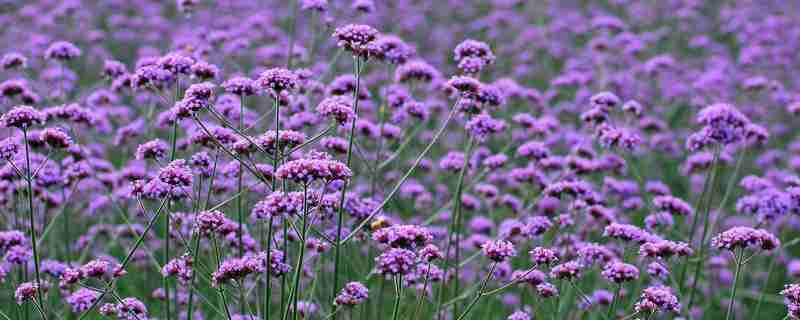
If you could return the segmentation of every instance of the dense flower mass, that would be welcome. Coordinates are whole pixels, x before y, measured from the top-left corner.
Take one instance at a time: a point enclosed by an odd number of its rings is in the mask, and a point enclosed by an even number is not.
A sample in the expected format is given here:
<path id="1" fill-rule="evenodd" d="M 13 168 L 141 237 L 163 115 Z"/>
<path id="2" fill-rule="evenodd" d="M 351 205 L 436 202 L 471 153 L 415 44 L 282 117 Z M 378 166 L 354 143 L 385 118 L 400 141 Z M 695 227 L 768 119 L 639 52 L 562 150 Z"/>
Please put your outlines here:
<path id="1" fill-rule="evenodd" d="M 800 16 L 796 1 L 533 1 L 511 0 L 408 1 L 348 0 L 0 1 L 0 116 L 0 279 L 3 289 L 0 318 L 21 319 L 205 320 L 317 319 L 690 319 L 800 319 L 800 261 L 795 241 L 800 220 L 800 95 Z"/>
<path id="2" fill-rule="evenodd" d="M 291 161 L 279 167 L 275 173 L 279 179 L 288 180 L 300 184 L 307 184 L 319 180 L 327 182 L 332 182 L 336 180 L 344 180 L 349 179 L 352 175 L 351 170 L 344 164 L 336 160 L 318 159 L 307 158 L 309 159 L 300 159 Z"/>
<path id="3" fill-rule="evenodd" d="M 780 241 L 771 233 L 763 229 L 756 229 L 748 227 L 735 227 L 719 234 L 711 239 L 711 245 L 718 249 L 733 250 L 739 248 L 743 249 L 772 250 L 776 248 L 780 245 Z"/>
<path id="4" fill-rule="evenodd" d="M 346 306 L 354 306 L 363 303 L 368 297 L 368 289 L 362 284 L 358 282 L 351 282 L 347 283 L 339 294 L 335 299 L 334 303 L 337 305 Z"/>

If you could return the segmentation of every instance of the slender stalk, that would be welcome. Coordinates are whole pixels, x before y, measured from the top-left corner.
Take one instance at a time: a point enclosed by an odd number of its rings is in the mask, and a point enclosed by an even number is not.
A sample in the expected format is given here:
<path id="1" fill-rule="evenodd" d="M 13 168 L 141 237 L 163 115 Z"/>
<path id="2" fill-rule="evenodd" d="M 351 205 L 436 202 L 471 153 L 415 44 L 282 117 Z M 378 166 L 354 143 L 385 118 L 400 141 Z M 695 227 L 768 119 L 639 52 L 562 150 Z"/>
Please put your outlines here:
<path id="1" fill-rule="evenodd" d="M 689 238 L 688 243 L 692 244 L 696 233 L 696 229 L 699 222 L 700 213 L 702 209 L 703 201 L 711 185 L 710 181 L 719 159 L 719 154 L 715 153 L 709 174 L 705 177 L 701 194 L 696 201 L 694 206 L 695 212 L 689 232 Z M 679 279 L 680 290 L 682 291 L 684 284 L 686 273 L 688 270 L 689 260 L 688 256 L 684 258 L 683 267 Z"/>
<path id="2" fill-rule="evenodd" d="M 619 283 L 615 291 L 615 293 L 612 301 L 609 307 L 606 317 L 606 319 L 613 319 L 614 314 L 617 301 L 620 297 L 620 293 L 622 288 L 622 283 Z"/>
<path id="3" fill-rule="evenodd" d="M 233 319 L 232 318 L 224 291 L 223 287 L 221 284 L 217 290 L 220 297 L 221 303 L 223 306 L 227 316 L 229 320 Z M 214 249 L 214 254 L 217 266 L 219 268 L 222 260 L 220 251 L 219 246 L 217 242 L 216 235 L 212 234 L 211 239 L 212 237 L 212 242 Z"/>
<path id="4" fill-rule="evenodd" d="M 713 192 L 709 196 L 705 207 L 703 227 L 703 231 L 700 240 L 698 257 L 703 257 L 705 249 L 705 240 L 709 228 L 710 220 L 711 203 L 713 199 Z M 703 259 L 698 259 L 696 264 L 694 278 L 692 281 L 692 285 L 689 294 L 689 301 L 687 305 L 687 310 L 691 310 L 694 300 L 694 296 L 697 284 L 702 271 L 702 265 L 704 261 Z M 718 162 L 720 152 L 718 148 L 715 152 L 715 156 L 714 165 L 712 169 L 709 188 L 709 192 L 711 190 L 716 182 L 716 176 L 717 176 L 719 167 Z"/>
<path id="5" fill-rule="evenodd" d="M 192 272 L 192 277 L 190 281 L 188 302 L 187 303 L 187 320 L 193 320 L 193 308 L 194 292 L 195 292 L 194 288 L 196 276 L 196 272 Z M 192 252 L 193 258 L 196 262 L 199 258 L 199 252 L 200 236 L 197 232 L 194 237 L 195 237 L 194 241 L 194 246 Z"/>
<path id="6" fill-rule="evenodd" d="M 43 298 L 41 277 L 40 272 L 40 262 L 37 243 L 37 236 L 35 228 L 35 218 L 33 200 L 32 170 L 31 165 L 30 148 L 27 129 L 22 129 L 25 146 L 26 171 L 27 191 L 29 210 L 29 223 L 32 248 L 32 253 L 34 257 L 34 268 L 36 284 L 37 298 L 38 303 L 41 304 L 40 312 L 43 319 L 47 319 L 46 311 Z"/>
<path id="7" fill-rule="evenodd" d="M 729 303 L 728 305 L 725 319 L 730 320 L 733 314 L 733 308 L 739 280 L 742 266 L 742 251 L 740 248 L 738 254 L 734 253 L 734 259 L 736 264 L 735 269 L 734 281 L 731 292 L 731 296 L 729 299 Z"/>
<path id="8" fill-rule="evenodd" d="M 271 262 L 272 241 L 273 227 L 273 219 L 271 216 L 268 221 L 268 227 L 266 243 L 267 249 L 267 262 L 265 284 L 264 302 L 265 306 L 264 319 L 269 319 L 271 310 L 271 277 L 272 275 L 270 266 Z"/>
<path id="9" fill-rule="evenodd" d="M 427 288 L 428 286 L 431 267 L 431 263 L 429 262 L 428 261 L 424 280 L 423 285 L 422 293 L 418 296 L 417 301 L 418 299 L 414 313 L 411 319 L 417 319 L 417 315 L 421 308 L 423 300 L 424 300 L 427 295 Z"/>
<path id="10" fill-rule="evenodd" d="M 762 305 L 767 292 L 771 277 L 773 271 L 776 263 L 777 257 L 773 255 L 770 259 L 770 263 L 768 268 L 767 277 L 764 283 L 764 288 L 761 290 L 755 310 L 753 314 L 755 319 L 760 319 L 759 317 Z"/>
<path id="11" fill-rule="evenodd" d="M 400 301 L 401 301 L 403 288 L 402 283 L 402 274 L 398 274 L 400 275 L 396 275 L 394 280 L 395 284 L 395 293 L 396 293 L 392 316 L 392 320 L 398 320 Z"/>
<path id="12" fill-rule="evenodd" d="M 342 237 L 341 233 L 342 231 L 344 211 L 344 205 L 349 184 L 349 181 L 345 180 L 341 191 L 337 216 L 337 224 L 334 251 L 334 265 L 333 276 L 332 297 L 336 296 L 339 286 L 339 276 L 341 255 Z M 353 70 L 355 78 L 355 84 L 353 92 L 353 103 L 354 113 L 358 115 L 358 93 L 360 89 L 360 82 L 361 60 L 358 56 L 354 56 Z M 354 118 L 351 123 L 348 139 L 348 146 L 346 164 L 350 168 L 352 160 L 355 131 L 356 119 Z M 336 320 L 336 314 L 331 318 Z"/>
<path id="13" fill-rule="evenodd" d="M 299 315 L 298 312 L 298 298 L 300 294 L 300 279 L 302 272 L 302 268 L 305 251 L 305 242 L 307 234 L 307 221 L 308 211 L 307 197 L 308 185 L 303 185 L 303 213 L 301 219 L 302 229 L 300 237 L 299 235 L 298 257 L 295 270 L 292 290 L 290 294 L 291 303 L 284 314 L 284 319 L 286 319 L 290 309 L 293 310 L 293 319 L 297 319 Z"/>
<path id="14" fill-rule="evenodd" d="M 454 106 L 458 104 L 458 100 L 452 108 L 446 119 L 424 150 L 418 155 L 413 164 L 406 172 L 401 179 L 397 182 L 392 190 L 380 204 L 370 212 L 371 213 L 340 242 L 345 243 L 352 239 L 356 234 L 368 224 L 370 220 L 380 213 L 382 209 L 393 197 L 399 190 L 402 185 L 419 165 L 427 153 L 438 140 L 443 133 L 456 112 L 456 108 Z"/>
<path id="15" fill-rule="evenodd" d="M 273 217 L 270 217 L 268 221 L 267 244 L 267 260 L 268 262 L 266 270 L 264 301 L 265 316 L 264 320 L 269 319 L 271 311 L 271 297 L 272 293 L 271 288 L 271 269 L 269 266 L 271 259 L 272 244 L 273 236 Z M 275 175 L 280 159 L 276 146 L 273 156 L 272 178 L 271 187 L 272 192 L 276 191 L 277 187 L 277 180 L 275 179 Z M 273 99 L 273 107 L 275 115 L 275 121 L 274 125 L 276 129 L 276 145 L 277 147 L 278 130 L 280 126 L 279 100 L 278 100 L 276 95 Z"/>
<path id="16" fill-rule="evenodd" d="M 130 263 L 131 259 L 143 242 L 145 236 L 152 228 L 160 216 L 168 201 L 168 197 L 162 200 L 162 201 L 159 207 L 149 222 L 145 229 L 142 233 L 137 239 L 133 247 L 122 261 L 120 269 L 124 270 L 129 263 Z M 110 290 L 104 290 L 91 306 L 79 317 L 79 320 L 84 319 L 103 299 Z M 117 278 L 113 278 L 108 286 L 113 286 L 113 285 Z"/>
<path id="17" fill-rule="evenodd" d="M 475 297 L 466 308 L 462 314 L 455 319 L 460 320 L 464 319 L 469 313 L 475 305 L 479 302 L 480 298 L 484 296 L 484 292 L 485 288 L 495 269 L 498 262 L 493 262 L 488 273 L 482 282 L 479 291 Z"/>
<path id="18" fill-rule="evenodd" d="M 164 224 L 163 229 L 165 245 L 165 249 L 163 255 L 163 265 L 165 265 L 169 262 L 170 248 L 170 229 L 170 217 L 169 213 L 164 215 Z M 170 293 L 169 280 L 168 276 L 165 273 L 162 277 L 163 286 L 165 293 L 165 300 L 164 298 L 166 319 L 169 320 L 171 317 Z"/>
<path id="19" fill-rule="evenodd" d="M 238 254 L 240 258 L 244 256 L 243 234 L 244 232 L 243 228 L 244 224 L 244 205 L 243 200 L 245 193 L 243 186 L 244 169 L 243 162 L 239 161 L 239 165 L 237 187 L 238 196 L 237 197 L 237 212 L 238 234 L 238 245 L 239 247 Z M 244 129 L 245 105 L 245 100 L 244 95 L 240 95 L 240 103 L 239 126 L 240 131 Z M 245 306 L 246 304 L 243 290 L 239 290 L 240 294 L 239 298 L 240 304 L 240 313 L 245 315 Z"/>
<path id="20" fill-rule="evenodd" d="M 445 259 L 449 257 L 450 250 L 455 242 L 455 267 L 453 281 L 453 293 L 458 295 L 459 289 L 459 275 L 460 267 L 458 264 L 460 256 L 460 245 L 458 245 L 460 238 L 460 231 L 462 204 L 461 198 L 463 191 L 464 179 L 469 167 L 472 147 L 474 140 L 470 137 L 466 143 L 464 149 L 464 163 L 459 173 L 458 180 L 456 187 L 456 191 L 453 197 L 454 211 L 451 221 L 451 225 L 445 252 Z M 458 317 L 458 303 L 453 303 L 453 318 Z M 447 273 L 451 264 L 446 264 L 445 273 Z M 443 295 L 441 293 L 439 304 L 441 306 Z"/>

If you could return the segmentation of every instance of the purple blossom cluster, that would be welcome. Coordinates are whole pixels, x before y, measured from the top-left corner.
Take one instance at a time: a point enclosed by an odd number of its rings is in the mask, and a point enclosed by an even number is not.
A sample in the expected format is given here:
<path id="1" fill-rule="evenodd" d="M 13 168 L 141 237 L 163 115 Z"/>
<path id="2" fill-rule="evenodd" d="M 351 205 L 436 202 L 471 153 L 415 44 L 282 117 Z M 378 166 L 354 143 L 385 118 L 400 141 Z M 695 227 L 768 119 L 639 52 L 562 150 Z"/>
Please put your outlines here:
<path id="1" fill-rule="evenodd" d="M 794 117 L 800 115 L 799 41 L 800 17 L 794 1 L 561 1 L 479 0 L 445 1 L 304 0 L 296 1 L 34 1 L 2 1 L 0 69 L 0 239 L 0 279 L 6 289 L 0 313 L 10 319 L 274 319 L 339 319 L 380 317 L 426 319 L 760 319 L 781 315 L 800 320 L 800 261 L 794 248 L 800 217 L 800 142 Z"/>

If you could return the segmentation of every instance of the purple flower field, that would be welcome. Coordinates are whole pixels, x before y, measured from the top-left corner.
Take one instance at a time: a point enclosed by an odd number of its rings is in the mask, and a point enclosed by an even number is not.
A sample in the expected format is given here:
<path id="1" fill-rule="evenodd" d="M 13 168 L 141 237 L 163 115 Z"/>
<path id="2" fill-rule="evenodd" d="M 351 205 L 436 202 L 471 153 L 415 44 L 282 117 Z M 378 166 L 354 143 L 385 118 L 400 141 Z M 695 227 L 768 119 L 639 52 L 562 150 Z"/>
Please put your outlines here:
<path id="1" fill-rule="evenodd" d="M 267 320 L 515 320 L 800 319 L 800 135 L 800 1 L 597 0 L 0 0 L 0 288 L 0 320 Z"/>

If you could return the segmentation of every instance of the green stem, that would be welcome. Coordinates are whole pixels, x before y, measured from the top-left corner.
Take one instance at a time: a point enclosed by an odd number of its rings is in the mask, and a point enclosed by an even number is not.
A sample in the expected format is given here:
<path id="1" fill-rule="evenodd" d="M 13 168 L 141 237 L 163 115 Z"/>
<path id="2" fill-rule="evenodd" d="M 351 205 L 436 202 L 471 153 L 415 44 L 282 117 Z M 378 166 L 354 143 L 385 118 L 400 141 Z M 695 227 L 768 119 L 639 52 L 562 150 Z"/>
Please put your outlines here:
<path id="1" fill-rule="evenodd" d="M 445 251 L 447 255 L 455 242 L 455 267 L 453 281 L 453 293 L 458 295 L 459 289 L 459 275 L 460 267 L 458 263 L 460 258 L 460 229 L 462 217 L 462 203 L 461 199 L 463 191 L 464 179 L 469 168 L 470 164 L 471 152 L 474 142 L 471 136 L 465 144 L 464 159 L 464 163 L 459 173 L 456 191 L 453 198 L 454 208 L 454 213 L 451 222 L 451 230 L 448 236 L 448 240 Z M 453 318 L 458 317 L 458 303 L 453 303 Z M 449 270 L 450 264 L 446 266 L 445 274 Z"/>
<path id="2" fill-rule="evenodd" d="M 148 223 L 141 235 L 137 239 L 133 247 L 122 261 L 120 269 L 124 270 L 131 260 L 133 256 L 143 242 L 145 236 L 152 228 L 160 216 L 168 201 L 168 197 L 162 200 L 162 201 L 159 207 L 154 215 Z M 104 290 L 91 306 L 87 310 L 83 312 L 79 318 L 81 320 L 85 318 L 103 299 L 107 294 L 110 290 Z M 114 286 L 113 285 L 117 278 L 111 280 L 110 286 Z"/>
<path id="3" fill-rule="evenodd" d="M 606 319 L 613 319 L 614 314 L 616 305 L 619 298 L 622 287 L 622 283 L 619 283 L 616 290 L 612 301 L 607 313 Z"/>
<path id="4" fill-rule="evenodd" d="M 725 319 L 730 320 L 733 313 L 733 308 L 739 279 L 742 266 L 741 257 L 742 250 L 740 248 L 739 254 L 735 254 L 734 258 L 736 265 L 733 285 L 731 293 L 731 297 L 730 297 Z"/>
<path id="5" fill-rule="evenodd" d="M 37 300 L 41 307 L 39 310 L 43 319 L 47 320 L 42 291 L 43 282 L 41 282 L 40 267 L 40 262 L 37 243 L 37 236 L 35 228 L 35 221 L 33 195 L 32 170 L 30 156 L 30 148 L 27 129 L 22 129 L 25 146 L 25 155 L 27 168 L 26 171 L 27 193 L 29 208 L 29 225 L 31 237 L 32 251 L 34 258 L 34 266 L 37 294 Z"/>
<path id="6" fill-rule="evenodd" d="M 694 300 L 694 295 L 698 281 L 702 271 L 702 265 L 704 261 L 702 258 L 704 254 L 705 248 L 705 239 L 708 232 L 710 221 L 711 204 L 713 200 L 713 193 L 709 193 L 708 199 L 704 208 L 704 214 L 703 231 L 699 243 L 699 251 L 697 256 L 701 258 L 697 260 L 695 269 L 694 280 L 693 278 L 689 294 L 689 301 L 687 305 L 687 310 L 691 310 Z M 718 163 L 720 150 L 716 148 L 715 153 L 715 158 L 712 169 L 709 187 L 709 191 L 711 190 L 716 182 L 716 180 L 719 169 Z"/>
<path id="7" fill-rule="evenodd" d="M 228 320 L 231 320 L 232 318 L 224 291 L 222 284 L 220 284 L 217 290 L 220 297 L 221 302 L 228 318 Z M 217 268 L 219 268 L 222 260 L 220 251 L 219 246 L 217 242 L 216 235 L 211 236 L 214 249 L 214 254 L 217 265 Z"/>
<path id="8" fill-rule="evenodd" d="M 473 300 L 469 304 L 461 315 L 457 317 L 457 320 L 461 320 L 465 318 L 475 305 L 479 302 L 480 298 L 484 296 L 484 292 L 485 288 L 495 269 L 497 262 L 493 262 L 488 273 L 482 282 L 479 290 L 477 294 Z"/>
<path id="9" fill-rule="evenodd" d="M 395 284 L 395 295 L 396 293 L 392 316 L 392 320 L 398 320 L 400 301 L 401 301 L 403 288 L 402 283 L 402 274 L 398 274 L 400 275 L 396 275 L 394 280 Z"/>
<path id="10" fill-rule="evenodd" d="M 766 295 L 773 270 L 776 263 L 777 257 L 771 257 L 766 280 L 765 279 L 764 287 L 761 292 L 754 312 L 754 319 L 760 319 L 759 317 L 762 304 Z"/>
<path id="11" fill-rule="evenodd" d="M 290 310 L 293 310 L 293 319 L 297 319 L 299 315 L 298 312 L 298 298 L 300 294 L 300 279 L 302 272 L 303 261 L 305 252 L 305 242 L 307 234 L 307 221 L 308 211 L 307 197 L 308 185 L 304 185 L 303 188 L 303 206 L 302 204 L 303 211 L 301 219 L 302 230 L 299 236 L 298 257 L 294 274 L 293 287 L 290 296 L 291 303 L 286 310 L 283 318 L 286 319 Z"/>
<path id="12" fill-rule="evenodd" d="M 341 191 L 337 216 L 337 224 L 334 251 L 334 265 L 333 276 L 332 297 L 336 296 L 339 285 L 339 278 L 342 240 L 341 235 L 343 225 L 344 205 L 349 184 L 346 179 Z M 354 112 L 357 116 L 359 103 L 358 94 L 360 87 L 361 59 L 354 55 L 354 68 L 355 84 L 353 94 L 353 104 Z M 352 161 L 352 153 L 354 142 L 356 119 L 355 117 L 352 121 L 349 133 L 346 165 L 350 168 Z M 336 315 L 333 315 L 332 319 L 336 319 Z"/>

